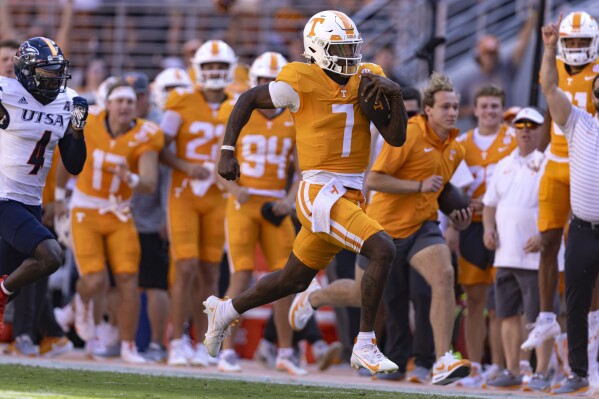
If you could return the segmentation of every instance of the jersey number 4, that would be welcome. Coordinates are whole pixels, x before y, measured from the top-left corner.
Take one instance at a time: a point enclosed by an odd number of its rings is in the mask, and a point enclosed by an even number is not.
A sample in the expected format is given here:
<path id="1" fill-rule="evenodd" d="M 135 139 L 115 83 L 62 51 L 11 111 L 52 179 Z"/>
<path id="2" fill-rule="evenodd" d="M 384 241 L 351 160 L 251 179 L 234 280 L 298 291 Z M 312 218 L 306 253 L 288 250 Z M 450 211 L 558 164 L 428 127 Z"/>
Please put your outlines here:
<path id="1" fill-rule="evenodd" d="M 48 130 L 49 131 L 45 131 L 40 139 L 36 144 L 34 150 L 33 150 L 27 163 L 34 166 L 29 173 L 31 175 L 37 175 L 40 169 L 43 167 L 45 159 L 45 151 L 48 144 L 51 138 L 52 132 Z"/>

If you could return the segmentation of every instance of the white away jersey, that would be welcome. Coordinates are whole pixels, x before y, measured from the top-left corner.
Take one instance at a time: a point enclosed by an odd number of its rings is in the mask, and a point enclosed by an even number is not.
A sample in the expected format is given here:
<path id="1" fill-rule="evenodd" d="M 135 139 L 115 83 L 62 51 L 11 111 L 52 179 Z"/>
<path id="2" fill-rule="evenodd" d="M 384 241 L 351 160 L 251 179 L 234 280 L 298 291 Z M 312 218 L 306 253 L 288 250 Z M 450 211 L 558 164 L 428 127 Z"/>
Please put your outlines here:
<path id="1" fill-rule="evenodd" d="M 78 94 L 71 89 L 59 94 L 55 101 L 47 105 L 41 105 L 17 80 L 0 76 L 0 105 L 7 116 L 0 120 L 0 199 L 10 199 L 30 205 L 42 205 L 42 192 L 48 172 L 51 166 L 53 154 L 59 141 L 63 136 L 70 123 L 70 114 L 72 103 L 72 98 Z"/>

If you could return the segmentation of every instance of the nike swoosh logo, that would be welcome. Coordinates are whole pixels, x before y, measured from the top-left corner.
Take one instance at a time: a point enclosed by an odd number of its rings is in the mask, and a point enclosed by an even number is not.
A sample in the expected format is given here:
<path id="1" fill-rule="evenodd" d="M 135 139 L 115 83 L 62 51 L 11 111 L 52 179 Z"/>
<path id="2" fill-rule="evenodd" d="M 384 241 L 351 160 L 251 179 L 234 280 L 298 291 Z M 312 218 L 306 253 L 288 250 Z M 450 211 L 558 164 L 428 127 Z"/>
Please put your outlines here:
<path id="1" fill-rule="evenodd" d="M 294 122 L 284 122 L 284 126 L 286 127 L 293 126 L 294 124 Z"/>
<path id="2" fill-rule="evenodd" d="M 502 147 L 498 149 L 498 153 L 499 151 L 500 153 L 506 151 L 508 149 L 507 145 L 506 147 Z"/>
<path id="3" fill-rule="evenodd" d="M 448 371 L 452 371 L 454 369 L 467 364 L 462 361 L 459 362 L 455 363 L 448 367 Z"/>
<path id="4" fill-rule="evenodd" d="M 430 148 L 425 147 L 424 150 L 425 153 L 427 153 L 431 152 L 434 148 L 430 147 Z"/>
<path id="5" fill-rule="evenodd" d="M 442 371 L 446 368 L 445 367 L 444 365 L 440 365 L 434 368 L 436 369 L 434 370 L 438 371 Z"/>
<path id="6" fill-rule="evenodd" d="M 356 358 L 357 356 L 362 362 L 365 365 L 371 370 L 376 372 L 377 371 L 379 370 L 379 365 L 372 365 L 370 364 L 362 358 L 356 354 Z"/>
<path id="7" fill-rule="evenodd" d="M 586 76 L 584 77 L 585 81 L 589 81 L 594 79 L 596 77 L 594 76 Z"/>

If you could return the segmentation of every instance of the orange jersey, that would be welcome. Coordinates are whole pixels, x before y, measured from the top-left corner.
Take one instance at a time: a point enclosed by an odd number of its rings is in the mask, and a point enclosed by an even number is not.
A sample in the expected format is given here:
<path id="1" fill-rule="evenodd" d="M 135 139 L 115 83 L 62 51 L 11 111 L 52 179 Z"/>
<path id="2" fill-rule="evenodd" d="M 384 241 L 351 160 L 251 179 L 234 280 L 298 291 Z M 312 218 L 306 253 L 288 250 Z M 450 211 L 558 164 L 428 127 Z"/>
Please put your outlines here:
<path id="1" fill-rule="evenodd" d="M 55 150 L 52 159 L 52 165 L 46 179 L 46 183 L 43 190 L 42 195 L 42 204 L 47 204 L 55 201 L 56 174 L 57 167 L 59 162 L 62 162 L 60 152 L 59 150 Z"/>
<path id="2" fill-rule="evenodd" d="M 599 76 L 599 58 L 588 64 L 578 73 L 574 75 L 569 74 L 563 61 L 557 59 L 558 81 L 558 85 L 565 93 L 574 106 L 584 109 L 591 114 L 595 114 L 596 111 L 592 99 L 592 91 L 591 82 L 597 74 Z M 568 147 L 564 134 L 558 126 L 553 122 L 551 128 L 551 147 L 550 152 L 557 157 L 568 158 Z"/>
<path id="3" fill-rule="evenodd" d="M 384 75 L 380 66 L 373 64 L 361 64 L 357 74 L 351 77 L 345 86 L 341 86 L 328 77 L 322 68 L 314 64 L 293 62 L 284 66 L 276 81 L 283 81 L 291 85 L 300 96 L 300 106 L 297 112 L 292 113 L 296 126 L 296 135 L 299 166 L 302 171 L 311 170 L 322 170 L 341 173 L 363 173 L 369 163 L 370 135 L 370 122 L 360 110 L 358 103 L 358 90 L 361 72 L 367 70 L 375 74 Z"/>
<path id="4" fill-rule="evenodd" d="M 444 183 L 448 182 L 464 157 L 464 149 L 455 139 L 458 134 L 458 129 L 453 130 L 444 142 L 431 129 L 424 116 L 411 117 L 408 123 L 407 139 L 403 147 L 394 147 L 385 142 L 382 149 L 370 171 L 386 174 L 402 180 L 410 180 L 421 181 L 433 175 L 439 175 L 443 177 Z M 406 238 L 418 230 L 424 221 L 436 221 L 438 217 L 438 206 L 437 199 L 440 193 L 440 192 L 401 194 L 376 192 L 367 210 L 367 214 L 380 223 L 387 233 L 396 239 Z"/>
<path id="5" fill-rule="evenodd" d="M 220 105 L 209 104 L 199 88 L 177 88 L 169 94 L 166 104 L 165 109 L 179 114 L 181 118 L 181 123 L 175 138 L 177 157 L 193 163 L 214 163 L 217 155 L 219 138 L 224 133 L 224 125 L 219 118 Z M 180 186 L 187 177 L 182 171 L 172 170 L 172 186 Z"/>
<path id="6" fill-rule="evenodd" d="M 474 199 L 482 198 L 486 191 L 486 184 L 492 177 L 496 164 L 503 158 L 508 155 L 517 147 L 517 143 L 508 126 L 502 124 L 496 137 L 492 144 L 487 150 L 483 151 L 477 146 L 474 140 L 474 130 L 471 130 L 457 139 L 462 145 L 465 151 L 465 157 L 464 159 L 474 178 L 473 183 L 468 187 L 467 192 L 470 197 Z M 478 221 L 482 220 L 482 214 L 477 214 L 473 216 L 473 220 Z"/>
<path id="7" fill-rule="evenodd" d="M 164 136 L 158 125 L 138 117 L 133 128 L 117 138 L 113 138 L 106 128 L 105 120 L 107 115 L 104 110 L 97 113 L 89 113 L 85 129 L 86 143 L 88 158 L 81 173 L 77 178 L 76 189 L 86 195 L 107 200 L 112 193 L 123 201 L 130 199 L 133 190 L 111 171 L 119 164 L 126 164 L 133 173 L 138 173 L 138 161 L 141 155 L 148 151 L 160 151 L 164 144 Z"/>
<path id="8" fill-rule="evenodd" d="M 285 110 L 270 119 L 258 110 L 255 110 L 241 132 L 237 142 L 236 155 L 240 165 L 241 175 L 238 184 L 245 187 L 268 190 L 284 190 L 287 182 L 287 173 L 292 157 L 293 149 L 295 145 L 295 130 L 294 123 L 289 110 Z M 229 115 L 234 105 L 233 100 L 222 106 L 221 111 L 225 116 Z"/>

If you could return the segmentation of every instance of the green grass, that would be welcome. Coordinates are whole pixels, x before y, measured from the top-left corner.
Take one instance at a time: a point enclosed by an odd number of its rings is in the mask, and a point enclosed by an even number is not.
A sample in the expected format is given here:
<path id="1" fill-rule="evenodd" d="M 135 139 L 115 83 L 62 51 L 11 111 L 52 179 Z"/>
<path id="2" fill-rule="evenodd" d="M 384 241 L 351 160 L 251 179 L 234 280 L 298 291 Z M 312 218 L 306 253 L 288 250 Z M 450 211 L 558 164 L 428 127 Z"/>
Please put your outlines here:
<path id="1" fill-rule="evenodd" d="M 258 398 L 262 399 L 323 398 L 358 398 L 439 399 L 443 396 L 412 394 L 355 389 L 343 389 L 318 386 L 259 383 L 229 380 L 169 377 L 120 373 L 56 369 L 14 365 L 0 365 L 0 398 L 17 398 L 21 399 L 38 398 L 66 399 L 79 398 L 122 398 L 133 399 L 142 398 L 146 399 L 211 398 Z"/>

